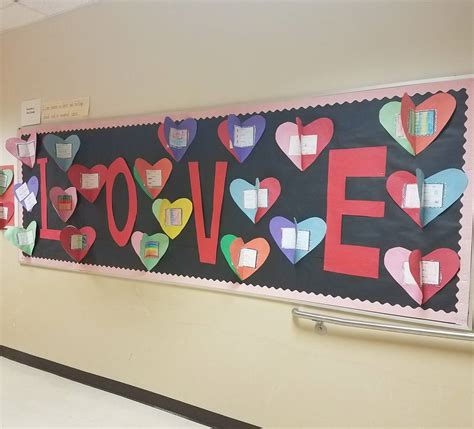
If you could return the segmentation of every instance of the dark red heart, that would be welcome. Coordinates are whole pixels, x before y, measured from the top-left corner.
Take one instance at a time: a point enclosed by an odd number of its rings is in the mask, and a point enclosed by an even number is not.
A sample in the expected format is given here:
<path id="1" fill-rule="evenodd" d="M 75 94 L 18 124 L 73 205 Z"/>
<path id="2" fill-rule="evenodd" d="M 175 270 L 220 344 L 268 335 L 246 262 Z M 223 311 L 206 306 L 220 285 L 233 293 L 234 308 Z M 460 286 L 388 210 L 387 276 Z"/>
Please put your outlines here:
<path id="1" fill-rule="evenodd" d="M 80 262 L 87 254 L 94 243 L 96 238 L 96 232 L 94 228 L 87 226 L 79 229 L 73 226 L 68 226 L 62 230 L 60 234 L 60 240 L 61 244 L 64 249 L 76 262 Z M 71 237 L 74 235 L 86 235 L 86 246 L 82 249 L 71 249 Z"/>
<path id="2" fill-rule="evenodd" d="M 0 219 L 0 229 L 5 229 L 5 228 L 8 224 L 12 218 L 14 213 L 14 203 L 4 201 L 6 202 L 0 202 L 0 207 L 6 207 L 8 211 L 6 219 Z"/>

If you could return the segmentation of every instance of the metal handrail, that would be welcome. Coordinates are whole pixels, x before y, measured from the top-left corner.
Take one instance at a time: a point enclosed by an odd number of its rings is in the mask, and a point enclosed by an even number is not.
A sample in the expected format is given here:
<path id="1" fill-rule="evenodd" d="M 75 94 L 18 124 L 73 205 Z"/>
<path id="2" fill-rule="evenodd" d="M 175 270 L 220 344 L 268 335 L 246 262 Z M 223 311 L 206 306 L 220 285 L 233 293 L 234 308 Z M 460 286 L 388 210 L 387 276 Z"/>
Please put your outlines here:
<path id="1" fill-rule="evenodd" d="M 293 308 L 292 313 L 296 318 L 307 319 L 316 322 L 317 328 L 324 334 L 326 330 L 324 323 L 329 323 L 344 326 L 366 329 L 370 329 L 382 331 L 408 334 L 459 340 L 470 341 L 474 341 L 474 332 L 471 331 L 465 332 L 437 329 L 412 327 L 406 326 L 355 320 L 317 314 L 304 311 L 297 308 Z"/>

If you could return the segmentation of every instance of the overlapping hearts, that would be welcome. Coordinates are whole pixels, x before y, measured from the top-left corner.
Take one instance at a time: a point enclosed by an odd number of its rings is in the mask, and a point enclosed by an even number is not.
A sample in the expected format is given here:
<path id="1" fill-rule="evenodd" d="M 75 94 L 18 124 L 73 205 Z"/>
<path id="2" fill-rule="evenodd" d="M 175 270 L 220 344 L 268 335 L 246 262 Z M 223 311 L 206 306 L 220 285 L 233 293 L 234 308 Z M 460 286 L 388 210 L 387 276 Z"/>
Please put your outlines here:
<path id="1" fill-rule="evenodd" d="M 67 222 L 74 212 L 76 208 L 77 204 L 77 191 L 75 187 L 70 187 L 66 189 L 62 189 L 61 187 L 54 187 L 50 189 L 49 196 L 52 205 L 54 209 L 60 218 L 63 222 Z M 61 203 L 61 199 L 64 199 L 65 196 L 68 201 L 68 204 Z"/>
<path id="2" fill-rule="evenodd" d="M 9 223 L 13 216 L 14 212 L 14 202 L 0 201 L 0 230 L 5 229 L 6 227 Z"/>
<path id="3" fill-rule="evenodd" d="M 188 149 L 194 140 L 197 132 L 197 122 L 194 118 L 189 118 L 182 121 L 179 124 L 173 121 L 170 117 L 166 117 L 163 123 L 158 127 L 158 137 L 160 142 L 164 148 L 173 159 L 178 162 L 182 159 Z"/>
<path id="4" fill-rule="evenodd" d="M 132 246 L 134 250 L 147 270 L 150 271 L 155 267 L 165 254 L 169 246 L 169 240 L 168 236 L 162 233 L 157 233 L 149 235 L 140 231 L 135 231 L 132 235 L 131 240 Z M 149 251 L 148 246 L 153 243 L 154 252 Z"/>
<path id="5" fill-rule="evenodd" d="M 37 176 L 32 176 L 27 182 L 19 183 L 14 185 L 14 190 L 15 196 L 17 200 L 26 210 L 30 212 L 37 203 L 37 198 L 39 187 L 39 182 Z M 24 189 L 27 192 L 23 192 Z"/>
<path id="6" fill-rule="evenodd" d="M 182 231 L 184 229 L 190 218 L 193 210 L 193 204 L 188 198 L 179 198 L 172 203 L 167 199 L 157 199 L 152 206 L 152 211 L 159 223 L 165 233 L 172 239 L 176 238 Z M 177 210 L 178 212 L 179 219 L 177 223 L 170 222 L 173 210 Z"/>
<path id="7" fill-rule="evenodd" d="M 135 179 L 142 189 L 151 199 L 155 199 L 161 192 L 165 186 L 172 172 L 173 166 L 170 160 L 166 158 L 161 159 L 154 164 L 150 164 L 144 159 L 140 158 L 136 159 L 133 171 Z"/>
<path id="8" fill-rule="evenodd" d="M 60 236 L 60 241 L 63 248 L 70 257 L 77 262 L 80 262 L 88 253 L 94 243 L 96 239 L 96 232 L 94 228 L 87 226 L 81 228 L 77 228 L 74 226 L 68 225 L 61 231 Z M 85 245 L 77 248 L 73 248 L 71 240 L 73 236 L 85 236 Z"/>
<path id="9" fill-rule="evenodd" d="M 36 243 L 37 225 L 37 221 L 32 221 L 27 227 L 26 229 L 21 227 L 12 227 L 6 230 L 4 235 L 6 239 L 23 252 L 31 256 L 33 252 Z"/>
<path id="10" fill-rule="evenodd" d="M 87 200 L 92 203 L 96 200 L 102 189 L 106 181 L 108 170 L 106 166 L 100 164 L 89 168 L 79 164 L 73 164 L 69 169 L 67 173 L 68 178 L 71 183 L 83 197 Z M 83 187 L 82 179 L 82 175 L 94 175 L 97 174 L 98 180 L 98 186 L 94 188 L 89 189 Z"/>
<path id="11" fill-rule="evenodd" d="M 31 168 L 34 166 L 36 158 L 37 137 L 36 133 L 32 133 L 26 141 L 20 138 L 16 137 L 9 138 L 6 140 L 5 147 L 7 151 L 24 164 Z"/>

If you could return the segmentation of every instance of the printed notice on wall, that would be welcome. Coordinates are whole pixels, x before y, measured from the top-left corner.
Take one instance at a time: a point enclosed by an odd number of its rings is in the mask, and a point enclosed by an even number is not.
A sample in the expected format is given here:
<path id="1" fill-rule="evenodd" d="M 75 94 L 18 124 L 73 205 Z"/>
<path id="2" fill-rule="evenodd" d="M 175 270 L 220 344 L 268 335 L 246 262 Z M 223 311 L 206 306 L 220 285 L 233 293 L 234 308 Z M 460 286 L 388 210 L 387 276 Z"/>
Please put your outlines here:
<path id="1" fill-rule="evenodd" d="M 89 116 L 89 97 L 82 97 L 74 99 L 43 103 L 41 113 L 41 117 L 42 121 L 64 120 L 81 118 Z"/>
<path id="2" fill-rule="evenodd" d="M 21 102 L 21 126 L 26 126 L 39 124 L 41 120 L 41 99 L 32 99 L 34 100 L 29 100 Z"/>

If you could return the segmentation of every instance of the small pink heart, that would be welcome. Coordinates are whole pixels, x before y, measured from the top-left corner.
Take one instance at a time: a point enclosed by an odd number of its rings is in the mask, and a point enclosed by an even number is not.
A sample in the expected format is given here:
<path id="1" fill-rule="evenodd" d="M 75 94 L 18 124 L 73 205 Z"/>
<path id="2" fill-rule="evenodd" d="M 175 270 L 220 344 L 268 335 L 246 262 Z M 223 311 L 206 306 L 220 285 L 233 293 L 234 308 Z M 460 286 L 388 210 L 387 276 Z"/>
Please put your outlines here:
<path id="1" fill-rule="evenodd" d="M 49 197 L 53 207 L 58 215 L 62 221 L 67 222 L 68 220 L 74 212 L 77 205 L 77 191 L 75 187 L 70 187 L 64 190 L 59 187 L 52 187 L 49 193 Z"/>
<path id="2" fill-rule="evenodd" d="M 5 147 L 9 153 L 19 160 L 24 164 L 31 168 L 34 166 L 36 158 L 36 150 L 37 138 L 36 133 L 32 133 L 26 141 L 20 138 L 16 137 L 9 138 L 6 140 Z"/>

